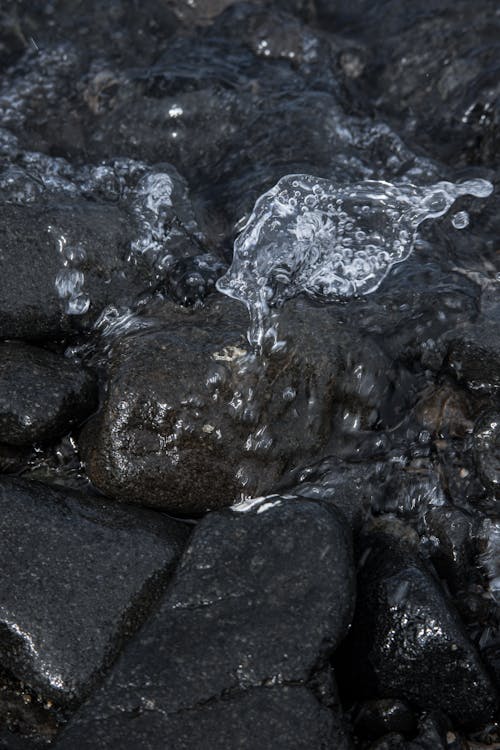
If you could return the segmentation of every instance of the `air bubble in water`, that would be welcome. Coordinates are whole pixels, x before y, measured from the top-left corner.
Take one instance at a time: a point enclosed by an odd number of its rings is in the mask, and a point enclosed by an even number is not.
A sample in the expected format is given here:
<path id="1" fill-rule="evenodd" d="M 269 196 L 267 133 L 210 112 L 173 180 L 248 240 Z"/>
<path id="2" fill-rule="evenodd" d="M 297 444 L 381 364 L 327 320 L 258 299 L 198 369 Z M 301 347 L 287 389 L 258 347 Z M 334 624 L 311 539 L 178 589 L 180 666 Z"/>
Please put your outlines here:
<path id="1" fill-rule="evenodd" d="M 452 224 L 454 228 L 460 230 L 466 228 L 469 224 L 470 220 L 469 215 L 466 211 L 460 211 L 453 215 L 452 220 Z"/>
<path id="2" fill-rule="evenodd" d="M 393 265 L 407 259 L 412 251 L 418 226 L 427 219 L 442 216 L 461 195 L 487 197 L 492 191 L 492 184 L 485 180 L 474 179 L 458 184 L 447 182 L 421 187 L 406 183 L 397 184 L 369 180 L 350 185 L 335 185 L 328 180 L 308 175 L 291 175 L 281 178 L 278 184 L 258 199 L 253 211 L 235 242 L 233 261 L 229 270 L 217 283 L 218 290 L 246 304 L 251 318 L 249 336 L 251 343 L 261 347 L 271 308 L 300 293 L 327 300 L 334 300 L 372 293 L 379 287 Z"/>
<path id="3" fill-rule="evenodd" d="M 84 293 L 80 293 L 75 296 L 70 297 L 68 301 L 66 306 L 66 310 L 67 314 L 72 315 L 80 315 L 84 314 L 88 311 L 90 304 L 90 299 L 88 295 Z"/>
<path id="4" fill-rule="evenodd" d="M 86 313 L 90 306 L 90 300 L 89 295 L 83 292 L 83 287 L 85 278 L 82 271 L 72 268 L 63 268 L 58 273 L 55 280 L 55 286 L 59 297 L 65 301 L 65 312 L 69 315 L 81 315 Z"/>
<path id="5" fill-rule="evenodd" d="M 58 295 L 62 298 L 67 298 L 72 296 L 77 291 L 81 289 L 84 279 L 84 275 L 82 272 L 75 269 L 62 269 L 56 276 L 55 284 Z"/>

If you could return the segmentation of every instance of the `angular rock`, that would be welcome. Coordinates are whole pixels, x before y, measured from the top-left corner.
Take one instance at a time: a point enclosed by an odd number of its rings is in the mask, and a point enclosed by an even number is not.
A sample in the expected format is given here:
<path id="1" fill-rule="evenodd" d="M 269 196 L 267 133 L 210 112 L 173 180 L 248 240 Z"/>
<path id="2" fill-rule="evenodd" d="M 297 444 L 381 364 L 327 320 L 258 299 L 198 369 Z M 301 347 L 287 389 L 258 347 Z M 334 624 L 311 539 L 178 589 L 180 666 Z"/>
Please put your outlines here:
<path id="1" fill-rule="evenodd" d="M 349 679 L 354 692 L 369 697 L 381 696 L 405 699 L 423 709 L 440 709 L 460 725 L 475 725 L 487 722 L 494 714 L 497 703 L 495 690 L 451 603 L 412 546 L 403 536 L 401 524 L 382 523 L 366 535 L 360 549 L 362 565 L 358 577 L 357 607 L 350 638 Z"/>
<path id="2" fill-rule="evenodd" d="M 265 357 L 250 356 L 246 332 L 248 321 L 244 306 L 228 298 L 213 298 L 205 309 L 187 310 L 165 304 L 150 328 L 118 340 L 111 356 L 108 388 L 100 412 L 88 422 L 79 442 L 90 479 L 101 491 L 113 497 L 182 513 L 195 513 L 232 504 L 242 493 L 249 497 L 273 491 L 285 468 L 321 454 L 331 434 L 335 403 L 347 400 L 352 407 L 372 415 L 379 390 L 358 394 L 352 384 L 351 371 L 370 358 L 386 363 L 375 344 L 354 337 L 323 315 L 323 311 L 301 299 L 284 307 L 279 319 L 278 336 L 287 345 Z"/>
<path id="3" fill-rule="evenodd" d="M 104 165 L 73 168 L 64 160 L 28 153 L 15 165 L 7 165 L 0 174 L 2 223 L 0 227 L 0 267 L 3 293 L 0 298 L 0 338 L 56 338 L 73 330 L 92 327 L 106 305 L 129 306 L 142 292 L 150 291 L 168 276 L 168 269 L 180 258 L 198 254 L 202 237 L 188 196 L 186 183 L 171 165 L 158 165 L 154 167 L 124 159 Z"/>
<path id="4" fill-rule="evenodd" d="M 305 688 L 286 690 L 280 685 L 303 685 L 321 668 L 347 631 L 353 606 L 354 582 L 349 536 L 343 521 L 330 507 L 320 503 L 275 497 L 249 502 L 237 509 L 210 513 L 198 523 L 171 585 L 158 610 L 128 644 L 102 686 L 76 714 L 58 744 L 58 748 L 125 748 L 131 732 L 137 747 L 148 741 L 151 748 L 166 746 L 188 748 L 200 746 L 198 723 L 220 738 L 222 748 L 232 748 L 231 742 L 236 736 L 242 747 L 254 748 L 255 726 L 249 730 L 249 716 L 269 699 L 270 726 L 281 726 L 287 737 L 295 726 L 288 713 L 296 695 L 298 716 L 304 716 L 307 700 L 319 722 L 312 734 L 314 748 L 330 722 L 317 704 L 305 695 Z M 298 731 L 297 747 L 304 747 L 303 731 Z M 248 691 L 231 703 L 234 691 Z M 267 693 L 265 686 L 278 686 Z M 175 741 L 177 731 L 184 740 Z"/>
<path id="5" fill-rule="evenodd" d="M 57 438 L 67 432 L 95 409 L 97 405 L 97 384 L 89 371 L 50 351 L 18 342 L 0 343 L 0 441 L 11 445 L 24 446 Z"/>
<path id="6" fill-rule="evenodd" d="M 3 574 L 0 588 L 0 665 L 40 695 L 64 705 L 81 699 L 94 681 L 115 656 L 125 638 L 135 630 L 163 589 L 187 535 L 185 527 L 170 519 L 134 508 L 112 505 L 103 501 L 19 479 L 1 477 L 0 482 L 0 557 Z"/>
<path id="7" fill-rule="evenodd" d="M 479 519 L 469 515 L 457 508 L 449 507 L 435 507 L 427 510 L 423 518 L 423 527 L 426 537 L 429 541 L 428 550 L 434 566 L 440 577 L 446 581 L 451 591 L 456 595 L 460 590 L 465 591 L 472 580 L 471 570 L 477 550 L 474 540 L 478 536 L 479 528 Z"/>

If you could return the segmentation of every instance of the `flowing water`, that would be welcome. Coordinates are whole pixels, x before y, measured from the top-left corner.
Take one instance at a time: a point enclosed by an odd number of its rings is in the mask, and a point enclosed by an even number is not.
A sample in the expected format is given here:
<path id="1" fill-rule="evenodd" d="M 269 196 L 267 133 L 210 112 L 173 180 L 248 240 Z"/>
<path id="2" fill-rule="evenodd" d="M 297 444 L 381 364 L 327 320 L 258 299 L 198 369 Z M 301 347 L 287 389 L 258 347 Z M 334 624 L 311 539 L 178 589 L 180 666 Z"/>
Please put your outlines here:
<path id="1" fill-rule="evenodd" d="M 250 342 L 260 347 L 269 326 L 269 308 L 299 294 L 304 293 L 325 301 L 339 300 L 372 293 L 378 288 L 394 265 L 407 259 L 412 251 L 419 226 L 428 219 L 435 219 L 445 214 L 460 196 L 471 195 L 480 198 L 488 197 L 494 188 L 487 180 L 475 179 L 456 184 L 445 182 L 423 187 L 369 180 L 353 185 L 341 185 L 309 175 L 287 175 L 257 201 L 253 211 L 235 242 L 233 259 L 230 269 L 217 283 L 218 290 L 244 303 L 248 307 L 251 323 L 249 333 Z M 457 214 L 452 221 L 455 228 L 463 228 L 468 224 Z"/>

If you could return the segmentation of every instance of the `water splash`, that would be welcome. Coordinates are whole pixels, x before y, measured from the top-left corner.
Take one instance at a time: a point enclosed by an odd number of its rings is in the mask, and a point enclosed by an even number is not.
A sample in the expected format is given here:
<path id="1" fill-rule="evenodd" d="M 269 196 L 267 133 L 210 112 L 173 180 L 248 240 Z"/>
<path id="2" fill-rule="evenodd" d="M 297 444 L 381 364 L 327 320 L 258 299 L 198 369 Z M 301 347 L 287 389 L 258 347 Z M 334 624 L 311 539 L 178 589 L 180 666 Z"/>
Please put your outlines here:
<path id="1" fill-rule="evenodd" d="M 452 220 L 452 224 L 454 228 L 460 230 L 465 228 L 470 224 L 470 219 L 469 214 L 465 211 L 460 211 L 453 215 Z"/>
<path id="2" fill-rule="evenodd" d="M 260 348 L 269 327 L 270 309 L 301 293 L 328 300 L 342 299 L 375 292 L 394 265 L 408 258 L 412 251 L 418 227 L 426 219 L 439 217 L 446 213 L 458 197 L 465 195 L 486 197 L 492 193 L 492 184 L 485 180 L 473 179 L 457 184 L 442 182 L 422 187 L 407 183 L 393 184 L 383 181 L 368 180 L 354 184 L 336 186 L 329 180 L 307 175 L 287 175 L 257 200 L 253 211 L 235 242 L 233 261 L 229 271 L 216 283 L 219 291 L 239 300 L 248 306 L 251 321 L 249 333 L 250 342 Z"/>

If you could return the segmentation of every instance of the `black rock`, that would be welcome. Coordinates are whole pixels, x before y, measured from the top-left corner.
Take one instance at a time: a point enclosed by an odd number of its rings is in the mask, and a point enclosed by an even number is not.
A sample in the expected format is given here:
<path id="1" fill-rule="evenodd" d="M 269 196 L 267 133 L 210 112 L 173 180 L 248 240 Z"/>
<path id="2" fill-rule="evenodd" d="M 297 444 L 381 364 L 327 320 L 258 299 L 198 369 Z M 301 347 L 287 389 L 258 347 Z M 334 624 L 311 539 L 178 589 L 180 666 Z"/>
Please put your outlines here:
<path id="1" fill-rule="evenodd" d="M 354 26 L 361 38 L 372 48 L 375 64 L 367 73 L 367 91 L 376 98 L 378 107 L 396 117 L 405 116 L 408 135 L 424 144 L 432 154 L 433 149 L 454 163 L 458 161 L 490 164 L 498 158 L 500 114 L 498 106 L 498 78 L 494 75 L 492 65 L 496 55 L 495 44 L 500 27 L 494 6 L 487 0 L 477 3 L 473 9 L 466 0 L 450 3 L 445 0 L 423 0 L 413 3 L 410 12 L 404 12 L 397 0 L 389 0 L 384 7 L 384 24 L 380 18 L 380 8 L 365 2 L 354 5 L 342 2 L 339 9 L 344 12 L 351 34 Z M 330 4 L 320 0 L 320 8 Z"/>
<path id="2" fill-rule="evenodd" d="M 3 293 L 0 299 L 0 338 L 56 338 L 71 331 L 91 328 L 107 305 L 130 306 L 144 292 L 151 291 L 168 276 L 168 271 L 177 259 L 199 254 L 203 236 L 198 227 L 185 182 L 171 165 L 158 165 L 154 167 L 124 159 L 97 166 L 72 167 L 64 160 L 30 152 L 0 172 L 2 224 L 0 228 L 0 265 Z"/>
<path id="3" fill-rule="evenodd" d="M 352 462 L 343 461 L 335 456 L 330 456 L 317 463 L 294 472 L 293 477 L 295 482 L 285 491 L 289 494 L 299 497 L 321 500 L 333 505 L 343 513 L 353 530 L 359 530 L 372 510 L 379 502 L 385 491 L 387 472 L 382 463 Z"/>
<path id="4" fill-rule="evenodd" d="M 2 575 L 0 602 L 0 664 L 37 694 L 63 705 L 79 700 L 114 657 L 126 637 L 135 630 L 163 589 L 186 538 L 185 527 L 166 517 L 90 498 L 25 480 L 3 477 L 0 481 L 1 557 Z"/>
<path id="5" fill-rule="evenodd" d="M 452 374 L 471 391 L 480 395 L 498 396 L 500 392 L 500 330 L 498 322 L 494 320 L 488 322 L 481 322 L 462 327 L 446 335 L 447 349 L 446 368 Z"/>
<path id="6" fill-rule="evenodd" d="M 474 542 L 479 532 L 479 519 L 457 508 L 449 507 L 436 507 L 427 509 L 423 517 L 422 527 L 427 545 L 427 550 L 434 566 L 440 577 L 445 580 L 453 594 L 466 590 L 473 577 L 471 573 L 477 548 Z"/>
<path id="7" fill-rule="evenodd" d="M 475 426 L 474 433 L 474 456 L 477 468 L 482 481 L 489 491 L 498 497 L 500 494 L 500 414 L 497 412 L 489 412 L 482 415 Z"/>
<path id="8" fill-rule="evenodd" d="M 404 699 L 422 709 L 440 709 L 458 724 L 473 725 L 488 721 L 494 714 L 497 702 L 495 690 L 451 603 L 447 599 L 438 582 L 420 559 L 403 527 L 397 523 L 382 522 L 363 538 L 360 553 L 361 566 L 359 571 L 357 607 L 350 639 L 349 662 L 349 681 L 355 694 L 370 697 L 382 696 Z"/>
<path id="9" fill-rule="evenodd" d="M 281 311 L 277 336 L 286 342 L 285 348 L 260 358 L 250 354 L 246 333 L 248 322 L 245 308 L 231 299 L 214 297 L 205 308 L 192 311 L 165 304 L 152 327 L 119 340 L 112 353 L 108 388 L 100 412 L 88 422 L 79 442 L 91 481 L 103 492 L 119 500 L 138 502 L 180 513 L 194 513 L 231 504 L 242 492 L 249 497 L 272 492 L 285 469 L 325 452 L 335 419 L 339 419 L 337 407 L 344 402 L 371 421 L 380 391 L 387 391 L 385 379 L 365 394 L 351 374 L 358 364 L 374 360 L 381 371 L 386 362 L 377 346 L 332 323 L 321 310 L 303 300 L 292 301 Z"/>
<path id="10" fill-rule="evenodd" d="M 403 701 L 395 699 L 376 699 L 369 701 L 365 701 L 360 707 L 355 716 L 354 723 L 356 734 L 371 738 L 376 738 L 387 733 L 399 733 L 405 735 L 415 733 L 417 726 L 415 715 L 407 704 Z"/>
<path id="11" fill-rule="evenodd" d="M 327 747 L 337 750 L 348 750 L 352 747 L 342 727 L 338 714 L 321 704 L 307 688 L 300 686 L 254 688 L 236 693 L 175 714 L 165 715 L 151 707 L 142 709 L 133 719 L 116 716 L 106 722 L 102 730 L 97 724 L 89 730 L 95 744 L 91 745 L 77 727 L 66 732 L 56 747 L 76 750 L 93 747 L 132 750 L 146 746 L 152 750 L 204 750 L 211 747 L 221 750 L 260 750 L 267 747 L 276 750 L 322 750 Z"/>
<path id="12" fill-rule="evenodd" d="M 368 750 L 458 750 L 458 748 L 452 741 L 448 742 L 447 730 L 448 724 L 445 718 L 437 712 L 428 715 L 424 715 L 419 723 L 417 736 L 411 741 L 406 740 L 402 735 L 396 732 L 391 732 L 370 746 Z"/>
<path id="13" fill-rule="evenodd" d="M 97 384 L 89 371 L 50 351 L 18 342 L 0 343 L 0 441 L 11 445 L 24 446 L 57 438 L 67 432 L 95 409 L 97 405 Z"/>
<path id="14" fill-rule="evenodd" d="M 103 684 L 75 716 L 64 733 L 57 748 L 106 748 L 127 747 L 127 737 L 132 736 L 136 746 L 163 747 L 184 748 L 201 747 L 199 723 L 221 740 L 220 748 L 232 749 L 235 736 L 243 747 L 255 747 L 253 736 L 264 739 L 264 729 L 249 728 L 249 715 L 258 710 L 269 711 L 270 726 L 282 726 L 287 738 L 296 724 L 288 719 L 291 701 L 297 700 L 296 717 L 305 717 L 307 701 L 318 720 L 315 731 L 307 720 L 314 741 L 311 747 L 322 747 L 318 738 L 331 732 L 331 721 L 303 687 L 284 690 L 285 685 L 304 685 L 321 668 L 346 633 L 352 614 L 354 586 L 350 541 L 344 522 L 330 507 L 313 501 L 289 500 L 274 496 L 233 509 L 208 514 L 197 526 L 172 583 L 157 612 L 130 641 Z M 306 747 L 302 728 L 297 734 L 297 747 Z M 231 703 L 234 691 L 248 691 Z"/>

